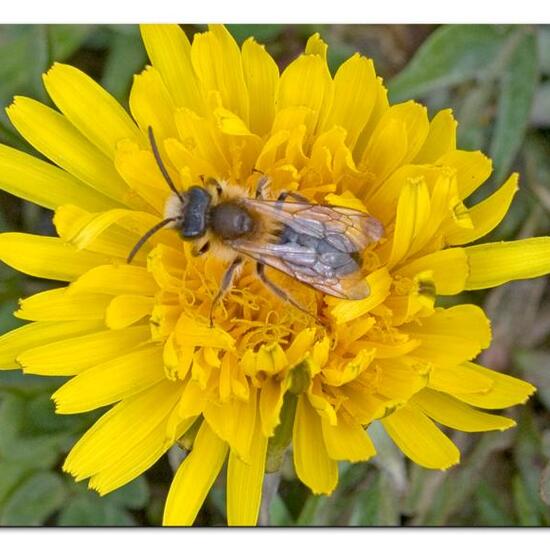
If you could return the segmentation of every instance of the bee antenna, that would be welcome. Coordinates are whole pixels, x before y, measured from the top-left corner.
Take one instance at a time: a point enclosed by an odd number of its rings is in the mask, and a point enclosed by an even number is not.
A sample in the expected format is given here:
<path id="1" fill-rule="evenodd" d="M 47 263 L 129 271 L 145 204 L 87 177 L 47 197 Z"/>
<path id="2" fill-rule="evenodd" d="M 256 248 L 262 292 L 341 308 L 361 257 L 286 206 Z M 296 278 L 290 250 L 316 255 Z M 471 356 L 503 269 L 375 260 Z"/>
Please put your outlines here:
<path id="1" fill-rule="evenodd" d="M 184 201 L 183 198 L 179 192 L 176 188 L 162 160 L 154 136 L 152 126 L 148 126 L 148 135 L 151 146 L 155 159 L 160 170 L 165 180 L 172 191 L 177 195 L 179 199 L 183 205 Z"/>
<path id="2" fill-rule="evenodd" d="M 149 238 L 165 226 L 171 222 L 175 221 L 179 218 L 171 217 L 173 218 L 167 218 L 158 223 L 146 232 L 138 241 L 132 249 L 127 258 L 127 263 L 130 264 L 137 253 L 146 242 Z"/>

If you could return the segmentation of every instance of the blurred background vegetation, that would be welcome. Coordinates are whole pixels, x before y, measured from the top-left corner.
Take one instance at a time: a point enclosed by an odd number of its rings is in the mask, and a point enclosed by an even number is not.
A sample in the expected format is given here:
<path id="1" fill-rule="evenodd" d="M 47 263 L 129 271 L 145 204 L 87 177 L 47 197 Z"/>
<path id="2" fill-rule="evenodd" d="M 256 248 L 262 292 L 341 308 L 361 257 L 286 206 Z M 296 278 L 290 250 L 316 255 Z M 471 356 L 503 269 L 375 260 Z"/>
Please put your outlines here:
<path id="1" fill-rule="evenodd" d="M 509 284 L 489 292 L 464 294 L 444 303 L 474 302 L 483 306 L 493 321 L 494 343 L 479 363 L 526 379 L 538 387 L 538 393 L 527 405 L 508 412 L 518 420 L 517 429 L 491 434 L 453 434 L 453 438 L 463 452 L 462 464 L 447 472 L 429 471 L 408 462 L 375 424 L 369 430 L 379 451 L 376 459 L 366 464 L 342 464 L 340 485 L 331 497 L 315 497 L 296 479 L 289 456 L 278 479 L 268 476 L 267 489 L 278 488 L 269 508 L 262 510 L 261 522 L 273 525 L 345 525 L 550 526 L 550 307 L 548 278 Z M 329 44 L 329 62 L 332 71 L 356 50 L 374 59 L 377 70 L 389 87 L 392 103 L 414 98 L 428 105 L 431 117 L 439 108 L 452 107 L 459 122 L 459 146 L 468 149 L 481 149 L 494 160 L 494 175 L 473 200 L 479 200 L 497 188 L 512 169 L 521 172 L 521 188 L 505 221 L 488 237 L 492 240 L 521 238 L 550 232 L 550 26 L 423 25 L 229 25 L 239 43 L 251 34 L 266 46 L 282 68 L 300 53 L 309 35 L 318 31 Z M 49 396 L 62 380 L 0 371 L 0 525 L 159 525 L 173 467 L 180 458 L 176 449 L 130 485 L 102 498 L 60 471 L 67 450 L 99 415 L 55 416 Z M 147 59 L 135 25 L 4 25 L 0 27 L 0 105 L 7 106 L 15 95 L 28 95 L 49 104 L 40 77 L 55 60 L 70 63 L 90 74 L 126 106 L 133 73 L 141 71 Z M 52 234 L 51 213 L 1 192 L 0 197 L 0 230 Z M 11 315 L 18 298 L 52 287 L 46 282 L 24 276 L 0 264 L 0 334 L 21 324 Z M 196 521 L 200 525 L 226 524 L 224 480 L 220 478 Z M 18 135 L 2 111 L 0 115 L 0 141 L 38 156 Z M 190 35 L 205 28 L 199 25 L 183 25 Z"/>

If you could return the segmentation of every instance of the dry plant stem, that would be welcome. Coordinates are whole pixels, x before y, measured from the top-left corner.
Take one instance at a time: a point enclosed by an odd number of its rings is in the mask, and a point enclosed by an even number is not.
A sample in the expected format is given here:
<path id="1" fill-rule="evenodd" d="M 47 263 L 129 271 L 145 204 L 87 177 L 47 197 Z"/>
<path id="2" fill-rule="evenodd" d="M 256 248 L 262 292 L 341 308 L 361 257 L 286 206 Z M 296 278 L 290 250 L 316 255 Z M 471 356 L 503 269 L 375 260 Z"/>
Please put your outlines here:
<path id="1" fill-rule="evenodd" d="M 263 481 L 262 498 L 258 524 L 261 526 L 270 526 L 270 509 L 272 500 L 277 493 L 281 478 L 280 472 L 275 472 L 273 473 L 266 473 Z"/>

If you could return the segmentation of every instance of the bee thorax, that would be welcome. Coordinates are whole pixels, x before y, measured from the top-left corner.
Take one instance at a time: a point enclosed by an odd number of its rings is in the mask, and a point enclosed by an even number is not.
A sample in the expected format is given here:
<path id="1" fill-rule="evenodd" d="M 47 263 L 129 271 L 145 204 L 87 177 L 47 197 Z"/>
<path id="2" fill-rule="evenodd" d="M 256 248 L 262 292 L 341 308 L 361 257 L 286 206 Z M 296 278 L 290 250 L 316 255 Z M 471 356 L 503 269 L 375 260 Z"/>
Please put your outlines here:
<path id="1" fill-rule="evenodd" d="M 225 240 L 233 240 L 251 234 L 255 228 L 255 223 L 253 218 L 245 208 L 236 203 L 230 202 L 222 202 L 211 209 L 210 218 L 210 225 L 215 234 Z"/>

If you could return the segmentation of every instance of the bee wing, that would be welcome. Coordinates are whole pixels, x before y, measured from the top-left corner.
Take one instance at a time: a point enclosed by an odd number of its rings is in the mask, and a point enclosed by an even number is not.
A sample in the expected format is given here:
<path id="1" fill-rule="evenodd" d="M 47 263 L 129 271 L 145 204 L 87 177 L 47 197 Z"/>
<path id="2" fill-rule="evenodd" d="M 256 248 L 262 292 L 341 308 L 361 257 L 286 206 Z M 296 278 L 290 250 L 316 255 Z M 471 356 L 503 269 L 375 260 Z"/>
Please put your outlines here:
<path id="1" fill-rule="evenodd" d="M 304 283 L 332 296 L 355 300 L 365 298 L 371 293 L 355 254 L 365 249 L 370 243 L 378 241 L 382 237 L 383 229 L 379 221 L 363 212 L 343 207 L 296 202 L 269 201 L 245 199 L 243 205 L 262 219 L 271 222 L 263 225 L 272 229 L 265 229 L 263 234 L 255 235 L 250 239 L 237 239 L 230 242 L 233 248 L 262 263 L 283 272 Z M 281 234 L 288 229 L 297 238 L 281 242 Z"/>
<path id="2" fill-rule="evenodd" d="M 274 268 L 326 294 L 342 298 L 354 300 L 362 299 L 369 296 L 370 290 L 361 271 L 360 267 L 352 256 L 345 252 L 322 253 L 313 248 L 301 246 L 296 243 L 279 244 L 254 240 L 239 239 L 231 242 L 232 247 L 259 262 Z"/>
<path id="3" fill-rule="evenodd" d="M 265 201 L 245 199 L 244 204 L 249 208 L 259 214 L 278 221 L 300 234 L 304 234 L 327 242 L 342 252 L 351 253 L 364 250 L 370 243 L 379 241 L 383 234 L 383 226 L 378 220 L 363 212 L 349 208 L 300 202 Z"/>

